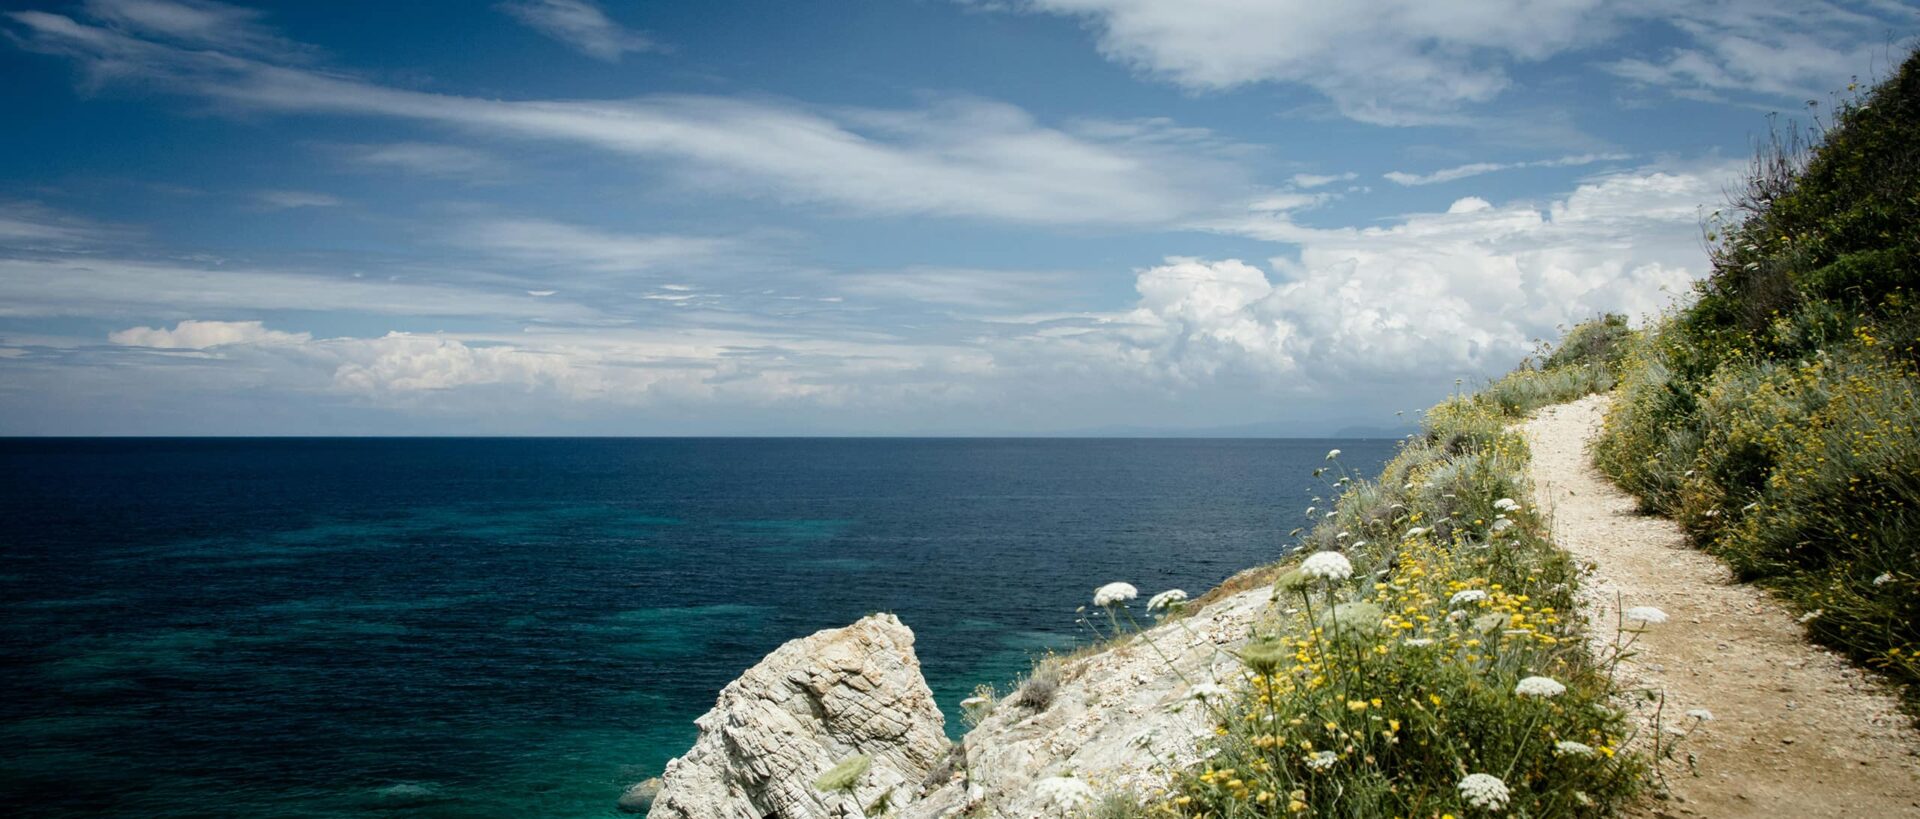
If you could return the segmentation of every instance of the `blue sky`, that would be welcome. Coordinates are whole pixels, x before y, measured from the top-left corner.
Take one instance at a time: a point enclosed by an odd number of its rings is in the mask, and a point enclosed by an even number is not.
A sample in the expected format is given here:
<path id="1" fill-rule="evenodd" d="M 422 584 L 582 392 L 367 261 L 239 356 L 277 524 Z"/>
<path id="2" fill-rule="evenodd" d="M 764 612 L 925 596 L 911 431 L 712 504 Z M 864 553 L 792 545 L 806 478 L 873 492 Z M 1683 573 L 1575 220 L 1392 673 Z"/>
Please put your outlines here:
<path id="1" fill-rule="evenodd" d="M 1920 24 L 1914 5 L 1890 2 L 1660 2 L 1097 0 L 755 2 L 650 0 L 223 4 L 202 0 L 7 1 L 0 19 L 0 319 L 0 434 L 1028 434 L 1229 429 L 1300 435 L 1390 425 L 1456 387 L 1505 370 L 1556 328 L 1603 311 L 1655 314 L 1706 270 L 1699 221 L 1720 205 L 1772 111 L 1803 119 L 1896 63 Z"/>

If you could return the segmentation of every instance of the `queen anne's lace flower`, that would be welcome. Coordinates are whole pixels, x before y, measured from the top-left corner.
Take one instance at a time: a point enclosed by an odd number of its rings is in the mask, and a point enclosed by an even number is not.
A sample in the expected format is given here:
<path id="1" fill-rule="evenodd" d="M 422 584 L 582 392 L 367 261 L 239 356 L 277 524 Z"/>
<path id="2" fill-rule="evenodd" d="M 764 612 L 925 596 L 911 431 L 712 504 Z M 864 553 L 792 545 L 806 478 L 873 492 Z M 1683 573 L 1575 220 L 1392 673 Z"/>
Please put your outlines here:
<path id="1" fill-rule="evenodd" d="M 1326 460 L 1333 460 L 1339 457 L 1341 453 L 1340 449 L 1330 449 L 1326 456 Z"/>
<path id="2" fill-rule="evenodd" d="M 1410 539 L 1427 534 L 1430 530 L 1426 527 L 1414 527 L 1407 530 L 1402 537 L 1405 539 Z"/>
<path id="3" fill-rule="evenodd" d="M 1555 743 L 1554 750 L 1556 756 L 1568 756 L 1591 757 L 1595 755 L 1595 750 L 1589 745 L 1575 741 L 1564 740 Z"/>
<path id="4" fill-rule="evenodd" d="M 1471 805 L 1490 810 L 1498 810 L 1504 808 L 1510 800 L 1510 793 L 1505 783 L 1499 778 L 1489 774 L 1479 773 L 1472 773 L 1460 780 L 1457 787 L 1462 797 Z"/>
<path id="5" fill-rule="evenodd" d="M 1300 566 L 1300 571 L 1309 577 L 1334 582 L 1344 581 L 1351 577 L 1354 568 L 1347 557 L 1337 552 L 1323 551 L 1309 556 Z"/>
<path id="6" fill-rule="evenodd" d="M 1339 759 L 1333 751 L 1320 751 L 1308 756 L 1305 761 L 1306 766 L 1313 771 L 1324 771 L 1331 768 Z"/>
<path id="7" fill-rule="evenodd" d="M 1101 607 L 1112 607 L 1122 605 L 1137 598 L 1138 594 L 1137 588 L 1126 582 L 1114 582 L 1102 586 L 1095 590 L 1093 601 L 1094 605 Z"/>
<path id="8" fill-rule="evenodd" d="M 1497 510 L 1507 512 L 1518 510 L 1520 508 L 1520 504 L 1511 498 L 1506 498 L 1502 497 L 1494 502 L 1493 507 Z"/>
<path id="9" fill-rule="evenodd" d="M 1430 638 L 1411 638 L 1404 641 L 1407 646 L 1416 647 L 1425 647 L 1433 644 L 1434 640 Z"/>
<path id="10" fill-rule="evenodd" d="M 1071 810 L 1088 805 L 1092 802 L 1093 795 L 1090 787 L 1082 780 L 1069 776 L 1055 776 L 1042 779 L 1036 784 L 1036 791 L 1043 801 L 1052 806 L 1067 810 Z"/>
<path id="11" fill-rule="evenodd" d="M 1214 682 L 1202 682 L 1192 686 L 1189 690 L 1189 696 L 1202 701 L 1227 697 L 1230 693 L 1228 689 Z"/>
<path id="12" fill-rule="evenodd" d="M 1709 709 L 1697 708 L 1686 712 L 1687 716 L 1697 719 L 1703 722 L 1707 721 L 1711 721 L 1715 718 Z"/>
<path id="13" fill-rule="evenodd" d="M 1146 608 L 1150 611 L 1161 611 L 1176 608 L 1188 600 L 1188 595 L 1184 590 L 1172 589 L 1154 595 L 1149 601 Z"/>
<path id="14" fill-rule="evenodd" d="M 986 704 L 989 702 L 988 698 L 980 696 L 973 696 L 962 700 L 959 704 L 963 708 L 975 708 Z"/>
<path id="15" fill-rule="evenodd" d="M 1457 607 L 1488 600 L 1488 595 L 1485 591 L 1476 589 L 1470 589 L 1457 592 L 1449 598 L 1449 607 Z"/>
<path id="16" fill-rule="evenodd" d="M 1494 532 L 1502 532 L 1510 528 L 1514 525 L 1513 521 L 1504 517 L 1495 520 L 1491 525 L 1490 529 Z"/>
<path id="17" fill-rule="evenodd" d="M 1625 611 L 1626 620 L 1639 622 L 1651 625 L 1657 625 L 1667 622 L 1669 618 L 1665 612 L 1657 607 L 1647 606 L 1631 607 Z"/>
<path id="18" fill-rule="evenodd" d="M 1519 681 L 1514 690 L 1515 695 L 1524 697 L 1552 698 L 1565 693 L 1566 687 L 1561 683 L 1551 678 L 1542 676 L 1530 676 Z"/>

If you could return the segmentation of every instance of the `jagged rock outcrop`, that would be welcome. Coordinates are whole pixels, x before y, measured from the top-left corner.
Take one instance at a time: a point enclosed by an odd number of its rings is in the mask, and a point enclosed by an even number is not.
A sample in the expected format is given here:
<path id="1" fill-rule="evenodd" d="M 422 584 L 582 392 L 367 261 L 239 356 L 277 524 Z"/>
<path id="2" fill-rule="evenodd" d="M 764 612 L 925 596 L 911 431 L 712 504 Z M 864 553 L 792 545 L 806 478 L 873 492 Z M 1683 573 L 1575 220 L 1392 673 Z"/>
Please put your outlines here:
<path id="1" fill-rule="evenodd" d="M 695 721 L 701 731 L 691 751 L 668 764 L 648 819 L 819 819 L 865 816 L 865 809 L 884 799 L 894 807 L 909 801 L 948 748 L 942 716 L 921 673 L 912 631 L 891 614 L 874 614 L 844 628 L 827 630 L 784 644 L 721 691 L 716 707 Z M 848 793 L 821 793 L 813 787 L 816 777 L 856 753 L 871 758 L 871 765 Z"/>
<path id="2" fill-rule="evenodd" d="M 718 706 L 698 721 L 702 733 L 690 753 L 669 765 L 650 819 L 806 819 L 863 816 L 884 795 L 893 819 L 945 819 L 949 817 L 1025 819 L 1063 815 L 1058 807 L 1047 804 L 1038 784 L 1048 777 L 1070 775 L 1086 781 L 1098 792 L 1144 794 L 1166 783 L 1172 771 L 1199 762 L 1199 742 L 1213 725 L 1207 703 L 1195 697 L 1205 683 L 1235 684 L 1241 667 L 1231 652 L 1245 641 L 1259 618 L 1271 614 L 1270 589 L 1261 582 L 1254 589 L 1224 596 L 1187 617 L 1117 641 L 1102 651 L 1059 664 L 1056 687 L 1042 708 L 1002 697 L 949 759 L 941 721 L 912 649 L 913 634 L 892 615 L 873 615 L 853 625 L 789 642 L 722 691 Z M 873 764 L 850 796 L 821 794 L 812 785 L 819 774 L 855 753 L 870 755 Z"/>
<path id="3" fill-rule="evenodd" d="M 1199 742 L 1213 725 L 1207 704 L 1196 698 L 1196 686 L 1211 682 L 1234 686 L 1242 667 L 1230 652 L 1245 642 L 1257 620 L 1271 611 L 1271 590 L 1263 584 L 1253 590 L 1226 596 L 1185 618 L 1121 640 L 1101 652 L 1066 662 L 1059 669 L 1059 684 L 1044 709 L 1016 704 L 1017 696 L 1004 696 L 964 739 L 964 761 L 949 783 L 937 783 L 919 798 L 891 814 L 899 819 L 938 819 L 961 816 L 1018 819 L 1062 816 L 1063 810 L 1046 802 L 1037 785 L 1047 777 L 1070 775 L 1088 782 L 1097 793 L 1144 795 L 1167 782 L 1172 771 L 1199 762 Z"/>

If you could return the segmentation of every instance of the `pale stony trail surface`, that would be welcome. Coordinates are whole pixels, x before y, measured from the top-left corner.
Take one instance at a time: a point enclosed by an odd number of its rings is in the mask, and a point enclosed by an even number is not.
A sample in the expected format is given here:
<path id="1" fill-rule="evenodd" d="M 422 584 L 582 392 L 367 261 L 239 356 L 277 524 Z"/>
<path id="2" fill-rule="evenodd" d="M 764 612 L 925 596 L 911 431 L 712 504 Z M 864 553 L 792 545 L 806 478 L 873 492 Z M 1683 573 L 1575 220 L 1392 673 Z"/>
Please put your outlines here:
<path id="1" fill-rule="evenodd" d="M 1542 410 L 1522 426 L 1532 453 L 1535 504 L 1551 517 L 1554 540 L 1591 569 L 1583 583 L 1582 604 L 1598 644 L 1611 643 L 1619 606 L 1657 606 L 1672 619 L 1641 634 L 1619 672 L 1632 685 L 1666 692 L 1665 724 L 1687 726 L 1686 710 L 1705 708 L 1715 717 L 1680 744 L 1676 762 L 1665 768 L 1672 797 L 1650 803 L 1638 813 L 1653 816 L 1746 817 L 1920 817 L 1920 740 L 1884 684 L 1834 654 L 1810 644 L 1795 617 L 1762 590 L 1737 583 L 1719 559 L 1690 547 L 1677 523 L 1638 512 L 1635 500 L 1609 482 L 1592 464 L 1589 451 L 1611 396 L 1599 395 Z"/>

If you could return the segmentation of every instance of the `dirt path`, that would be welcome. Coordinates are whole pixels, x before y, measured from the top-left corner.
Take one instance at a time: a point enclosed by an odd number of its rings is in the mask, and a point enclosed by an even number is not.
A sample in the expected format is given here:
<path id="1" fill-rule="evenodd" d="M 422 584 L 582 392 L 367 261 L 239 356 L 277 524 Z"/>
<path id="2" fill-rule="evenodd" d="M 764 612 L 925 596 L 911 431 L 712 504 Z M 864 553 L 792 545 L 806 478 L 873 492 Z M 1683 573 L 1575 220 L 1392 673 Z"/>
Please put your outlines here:
<path id="1" fill-rule="evenodd" d="M 1585 582 L 1584 607 L 1597 632 L 1612 633 L 1617 604 L 1658 606 L 1672 619 L 1643 635 L 1621 673 L 1631 682 L 1667 692 L 1667 723 L 1690 709 L 1707 708 L 1716 717 L 1681 745 L 1678 762 L 1667 769 L 1673 798 L 1652 803 L 1644 813 L 1653 816 L 1750 817 L 1920 817 L 1920 740 L 1884 689 L 1840 658 L 1806 642 L 1802 628 L 1782 606 L 1757 589 L 1732 583 L 1728 570 L 1715 558 L 1688 547 L 1678 526 L 1666 519 L 1636 514 L 1634 500 L 1605 480 L 1590 463 L 1586 446 L 1595 435 L 1610 397 L 1596 396 L 1543 410 L 1523 426 L 1532 451 L 1536 505 L 1550 513 L 1555 540 L 1593 570 Z M 1687 770 L 1687 755 L 1695 757 L 1695 773 Z"/>

